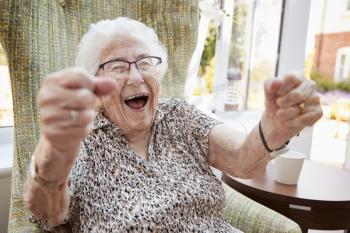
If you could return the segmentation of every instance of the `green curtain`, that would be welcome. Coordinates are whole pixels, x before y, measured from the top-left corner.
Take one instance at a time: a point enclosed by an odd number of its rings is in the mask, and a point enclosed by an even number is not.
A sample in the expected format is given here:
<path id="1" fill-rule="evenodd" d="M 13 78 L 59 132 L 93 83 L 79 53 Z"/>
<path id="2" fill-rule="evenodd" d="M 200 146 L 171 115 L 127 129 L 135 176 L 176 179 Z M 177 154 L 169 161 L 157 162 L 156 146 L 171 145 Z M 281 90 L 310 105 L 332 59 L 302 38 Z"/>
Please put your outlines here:
<path id="1" fill-rule="evenodd" d="M 4 48 L 9 66 L 14 105 L 15 139 L 14 165 L 12 175 L 12 187 L 9 232 L 37 232 L 28 221 L 30 214 L 24 207 L 22 197 L 23 183 L 25 179 L 30 156 L 33 151 L 39 136 L 39 127 L 38 110 L 36 104 L 36 97 L 43 78 L 51 72 L 73 65 L 76 52 L 76 47 L 81 37 L 87 30 L 89 24 L 108 18 L 112 19 L 121 16 L 126 16 L 142 21 L 156 30 L 162 43 L 168 48 L 169 60 L 169 70 L 162 84 L 162 96 L 183 96 L 185 79 L 188 64 L 196 43 L 198 20 L 198 2 L 194 0 L 62 0 L 0 0 L 0 42 Z"/>

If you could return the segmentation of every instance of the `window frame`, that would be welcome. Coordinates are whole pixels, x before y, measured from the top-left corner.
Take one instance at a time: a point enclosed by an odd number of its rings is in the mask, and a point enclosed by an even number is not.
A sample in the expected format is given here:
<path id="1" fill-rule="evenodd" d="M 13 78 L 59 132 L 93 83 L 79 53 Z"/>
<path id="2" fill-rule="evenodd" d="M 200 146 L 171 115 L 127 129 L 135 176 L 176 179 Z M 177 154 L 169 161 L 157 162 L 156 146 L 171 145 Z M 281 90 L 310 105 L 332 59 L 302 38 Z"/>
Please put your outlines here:
<path id="1" fill-rule="evenodd" d="M 279 47 L 279 53 L 276 70 L 276 77 L 280 77 L 289 72 L 297 70 L 303 71 L 305 58 L 308 28 L 311 0 L 283 0 L 285 1 L 282 5 L 282 11 Z M 214 89 L 215 101 L 215 111 L 217 114 L 223 113 L 224 105 L 225 92 L 222 87 L 226 87 L 226 79 L 228 60 L 228 50 L 231 33 L 227 34 L 225 32 L 220 35 L 226 35 L 226 37 L 222 36 L 217 39 L 216 53 L 221 55 L 218 57 L 225 56 L 220 64 L 217 58 L 217 63 L 222 65 L 215 67 L 214 84 L 222 89 Z M 291 149 L 299 151 L 306 154 L 310 160 L 310 155 L 312 143 L 312 136 L 313 132 L 312 127 L 306 127 L 299 135 L 299 136 L 292 139 L 289 145 Z M 228 26 L 231 28 L 232 24 L 222 21 L 221 30 Z M 233 0 L 221 0 L 224 1 L 223 7 L 228 2 Z M 295 17 L 295 12 L 298 12 L 298 17 Z M 245 92 L 249 91 L 247 86 Z M 233 3 L 231 9 L 233 12 Z"/>
<path id="2" fill-rule="evenodd" d="M 334 77 L 335 81 L 341 81 L 345 80 L 349 77 L 350 73 L 350 46 L 346 46 L 348 47 L 342 47 L 337 49 L 336 62 L 335 70 L 334 73 Z M 345 56 L 345 60 L 343 69 L 341 70 L 343 64 L 341 64 L 342 62 L 342 57 Z M 339 74 L 342 70 L 343 74 Z"/>

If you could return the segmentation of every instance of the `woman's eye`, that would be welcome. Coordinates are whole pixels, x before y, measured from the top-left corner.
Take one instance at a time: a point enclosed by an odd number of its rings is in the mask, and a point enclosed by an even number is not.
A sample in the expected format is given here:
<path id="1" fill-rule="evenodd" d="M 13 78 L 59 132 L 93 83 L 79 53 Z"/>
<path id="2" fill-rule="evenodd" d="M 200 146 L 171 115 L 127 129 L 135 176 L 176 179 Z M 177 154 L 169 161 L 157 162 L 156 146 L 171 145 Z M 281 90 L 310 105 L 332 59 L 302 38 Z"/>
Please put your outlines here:
<path id="1" fill-rule="evenodd" d="M 138 68 L 141 69 L 147 69 L 151 67 L 151 64 L 147 62 L 142 62 L 138 64 Z"/>
<path id="2" fill-rule="evenodd" d="M 123 65 L 114 65 L 116 66 L 112 66 L 111 69 L 112 71 L 119 72 L 124 72 L 128 70 L 128 67 Z"/>

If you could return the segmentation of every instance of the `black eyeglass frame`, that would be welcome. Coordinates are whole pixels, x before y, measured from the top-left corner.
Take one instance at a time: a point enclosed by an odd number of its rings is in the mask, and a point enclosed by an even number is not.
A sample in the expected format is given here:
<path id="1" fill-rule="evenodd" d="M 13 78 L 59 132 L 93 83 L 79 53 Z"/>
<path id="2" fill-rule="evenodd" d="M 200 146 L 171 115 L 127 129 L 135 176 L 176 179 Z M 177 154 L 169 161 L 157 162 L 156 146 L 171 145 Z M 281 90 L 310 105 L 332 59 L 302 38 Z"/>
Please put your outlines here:
<path id="1" fill-rule="evenodd" d="M 101 64 L 98 67 L 98 69 L 96 73 L 98 73 L 100 69 L 104 70 L 104 66 L 109 63 L 117 61 L 125 62 L 129 64 L 128 70 L 130 71 L 131 64 L 135 64 L 136 67 L 139 72 L 139 69 L 136 63 L 141 60 L 147 58 L 156 58 L 158 60 L 158 64 L 157 62 L 156 66 L 162 63 L 162 59 L 161 57 L 153 56 L 145 56 L 147 57 L 142 57 L 134 61 L 130 62 L 125 60 L 119 59 L 114 59 Z"/>

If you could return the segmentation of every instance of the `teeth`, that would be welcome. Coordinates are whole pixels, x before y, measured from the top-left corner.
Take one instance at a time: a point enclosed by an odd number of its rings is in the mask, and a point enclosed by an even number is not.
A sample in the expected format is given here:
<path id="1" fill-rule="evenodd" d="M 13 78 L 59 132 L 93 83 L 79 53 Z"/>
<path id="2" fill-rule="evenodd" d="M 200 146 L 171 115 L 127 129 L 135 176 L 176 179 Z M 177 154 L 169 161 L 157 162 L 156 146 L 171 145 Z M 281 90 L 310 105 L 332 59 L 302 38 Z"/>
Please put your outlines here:
<path id="1" fill-rule="evenodd" d="M 137 95 L 131 96 L 126 98 L 125 100 L 130 100 L 137 97 L 146 96 L 147 98 L 148 94 L 139 94 Z"/>

